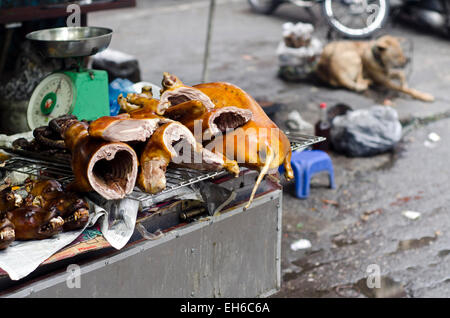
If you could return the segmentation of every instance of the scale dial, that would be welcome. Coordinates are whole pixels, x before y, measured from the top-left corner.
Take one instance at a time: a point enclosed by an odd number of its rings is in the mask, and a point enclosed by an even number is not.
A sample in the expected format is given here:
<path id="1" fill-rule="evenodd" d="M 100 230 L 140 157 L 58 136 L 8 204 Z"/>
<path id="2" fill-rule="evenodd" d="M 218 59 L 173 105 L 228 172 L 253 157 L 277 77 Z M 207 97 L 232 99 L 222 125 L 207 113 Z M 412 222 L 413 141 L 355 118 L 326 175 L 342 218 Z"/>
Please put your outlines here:
<path id="1" fill-rule="evenodd" d="M 29 128 L 32 130 L 38 127 L 48 125 L 49 121 L 59 116 L 71 113 L 75 100 L 75 88 L 71 79 L 66 75 L 62 73 L 53 73 L 42 80 L 32 93 L 27 110 L 27 120 Z"/>

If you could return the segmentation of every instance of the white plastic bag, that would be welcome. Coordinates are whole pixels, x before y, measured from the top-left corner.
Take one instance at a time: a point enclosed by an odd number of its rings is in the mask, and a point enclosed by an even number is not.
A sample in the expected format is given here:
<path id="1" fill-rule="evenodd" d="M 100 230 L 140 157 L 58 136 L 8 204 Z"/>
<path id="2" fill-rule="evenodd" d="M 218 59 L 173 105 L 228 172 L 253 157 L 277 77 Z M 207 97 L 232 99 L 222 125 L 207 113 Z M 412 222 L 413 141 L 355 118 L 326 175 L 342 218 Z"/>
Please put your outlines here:
<path id="1" fill-rule="evenodd" d="M 368 109 L 364 109 L 347 112 L 345 115 L 338 116 L 333 119 L 330 133 L 330 137 L 333 148 L 337 151 L 352 157 L 372 156 L 392 149 L 402 136 L 402 126 L 398 119 L 398 114 L 393 108 L 386 106 L 373 106 Z"/>
<path id="2" fill-rule="evenodd" d="M 285 23 L 283 26 L 283 41 L 280 42 L 276 51 L 277 56 L 280 69 L 280 75 L 282 78 L 296 80 L 305 78 L 313 72 L 322 52 L 323 48 L 321 41 L 311 35 L 313 34 L 314 28 L 311 24 L 299 23 L 295 24 L 291 23 Z"/>

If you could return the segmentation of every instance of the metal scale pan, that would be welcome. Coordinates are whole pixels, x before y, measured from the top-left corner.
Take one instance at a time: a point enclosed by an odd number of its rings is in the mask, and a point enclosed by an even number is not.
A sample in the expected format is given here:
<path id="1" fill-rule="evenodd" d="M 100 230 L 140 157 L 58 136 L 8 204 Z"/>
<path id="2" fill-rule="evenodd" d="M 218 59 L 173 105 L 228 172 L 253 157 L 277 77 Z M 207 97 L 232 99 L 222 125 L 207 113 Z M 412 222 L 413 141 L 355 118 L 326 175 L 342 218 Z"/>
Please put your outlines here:
<path id="1" fill-rule="evenodd" d="M 113 32 L 110 28 L 98 27 L 63 27 L 36 31 L 30 33 L 26 36 L 39 53 L 48 58 L 73 59 L 77 62 L 68 68 L 57 71 L 42 79 L 40 83 L 36 86 L 30 98 L 27 110 L 27 122 L 29 129 L 34 129 L 40 126 L 47 125 L 52 118 L 67 114 L 74 114 L 78 119 L 93 120 L 110 114 L 108 83 L 108 73 L 102 70 L 85 69 L 84 64 L 84 57 L 94 55 L 106 49 L 110 44 Z"/>
<path id="2" fill-rule="evenodd" d="M 53 58 L 68 58 L 90 56 L 105 50 L 109 45 L 111 40 L 113 31 L 109 28 L 97 27 L 61 27 L 36 31 L 27 34 L 26 38 L 32 42 L 36 49 L 46 56 Z"/>

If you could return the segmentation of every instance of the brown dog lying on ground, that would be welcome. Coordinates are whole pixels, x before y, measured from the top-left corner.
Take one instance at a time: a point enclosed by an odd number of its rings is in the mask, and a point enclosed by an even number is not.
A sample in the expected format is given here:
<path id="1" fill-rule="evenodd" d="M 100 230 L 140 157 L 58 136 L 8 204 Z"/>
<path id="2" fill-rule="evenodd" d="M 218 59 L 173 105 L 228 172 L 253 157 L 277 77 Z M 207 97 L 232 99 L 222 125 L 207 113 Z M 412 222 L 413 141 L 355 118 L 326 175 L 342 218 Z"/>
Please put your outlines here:
<path id="1" fill-rule="evenodd" d="M 389 88 L 412 96 L 417 99 L 430 102 L 435 100 L 433 96 L 408 87 L 404 72 L 398 68 L 405 67 L 407 60 L 400 45 L 400 39 L 388 35 L 372 41 L 337 41 L 329 43 L 324 49 L 317 66 L 316 73 L 319 78 L 333 86 L 342 86 L 352 90 L 360 92 L 366 90 L 373 83 L 379 84 Z M 399 80 L 400 84 L 393 81 L 393 79 Z"/>

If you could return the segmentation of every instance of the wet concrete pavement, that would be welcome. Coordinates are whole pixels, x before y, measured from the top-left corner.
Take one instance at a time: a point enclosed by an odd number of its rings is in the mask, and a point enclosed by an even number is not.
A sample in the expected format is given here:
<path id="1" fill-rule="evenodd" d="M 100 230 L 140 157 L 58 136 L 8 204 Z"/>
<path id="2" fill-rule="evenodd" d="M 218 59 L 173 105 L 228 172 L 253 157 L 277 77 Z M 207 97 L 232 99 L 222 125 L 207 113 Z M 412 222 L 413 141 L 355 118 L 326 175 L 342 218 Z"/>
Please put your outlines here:
<path id="1" fill-rule="evenodd" d="M 356 108 L 363 108 L 390 99 L 405 123 L 417 119 L 426 125 L 409 126 L 402 141 L 393 152 L 369 158 L 349 158 L 332 153 L 337 189 L 327 189 L 328 180 L 326 175 L 321 174 L 313 178 L 311 196 L 306 200 L 298 200 L 293 194 L 294 184 L 285 184 L 285 194 L 283 199 L 282 288 L 274 297 L 384 297 L 390 296 L 409 297 L 450 297 L 450 217 L 449 212 L 450 192 L 448 159 L 450 154 L 450 98 L 446 95 L 450 82 L 450 41 L 441 37 L 404 26 L 390 26 L 381 32 L 408 37 L 414 44 L 413 67 L 409 80 L 410 86 L 434 94 L 437 100 L 431 104 L 413 100 L 409 97 L 377 89 L 358 94 L 341 89 L 333 89 L 312 83 L 287 83 L 277 78 L 277 65 L 275 51 L 281 37 L 281 24 L 287 21 L 307 21 L 311 18 L 300 9 L 288 5 L 279 9 L 274 16 L 262 16 L 251 13 L 243 0 L 218 1 L 212 45 L 210 80 L 229 81 L 243 88 L 256 98 L 264 98 L 284 104 L 273 119 L 284 129 L 284 119 L 290 110 L 297 109 L 307 121 L 314 122 L 318 119 L 317 105 L 324 101 L 332 105 L 342 101 Z M 138 8 L 90 14 L 90 24 L 112 27 L 115 31 L 111 47 L 135 55 L 139 60 L 144 80 L 159 84 L 163 71 L 174 72 L 190 85 L 201 81 L 203 51 L 206 34 L 207 0 L 190 1 L 167 0 L 163 1 L 138 1 Z M 367 277 L 374 264 L 382 276 L 382 289 L 367 289 Z M 312 244 L 311 249 L 292 251 L 289 245 L 299 239 L 308 239 Z M 401 214 L 407 210 L 422 212 L 419 219 L 412 221 Z M 430 132 L 435 132 L 443 138 L 438 142 L 424 144 Z M 324 40 L 327 29 L 322 21 L 318 21 L 317 36 Z"/>
<path id="2" fill-rule="evenodd" d="M 448 262 L 450 235 L 449 190 L 448 178 L 450 171 L 447 161 L 450 150 L 450 142 L 447 137 L 450 132 L 450 120 L 446 119 L 419 128 L 407 135 L 395 152 L 371 158 L 349 158 L 333 155 L 336 176 L 337 190 L 327 189 L 328 184 L 327 175 L 320 175 L 313 179 L 311 198 L 297 201 L 292 195 L 285 195 L 284 200 L 283 278 L 284 286 L 278 297 L 315 296 L 368 296 L 353 284 L 366 280 L 371 272 L 369 265 L 378 265 L 381 275 L 402 285 L 405 295 L 413 297 L 450 297 L 450 269 Z M 310 239 L 313 248 L 301 251 L 291 251 L 290 243 L 302 238 Z M 424 146 L 431 131 L 444 137 L 431 146 Z M 416 220 L 410 220 L 401 214 L 409 210 L 420 212 L 421 216 Z M 285 188 L 288 193 L 293 190 L 290 185 Z M 387 292 L 374 289 L 373 292 Z"/>

